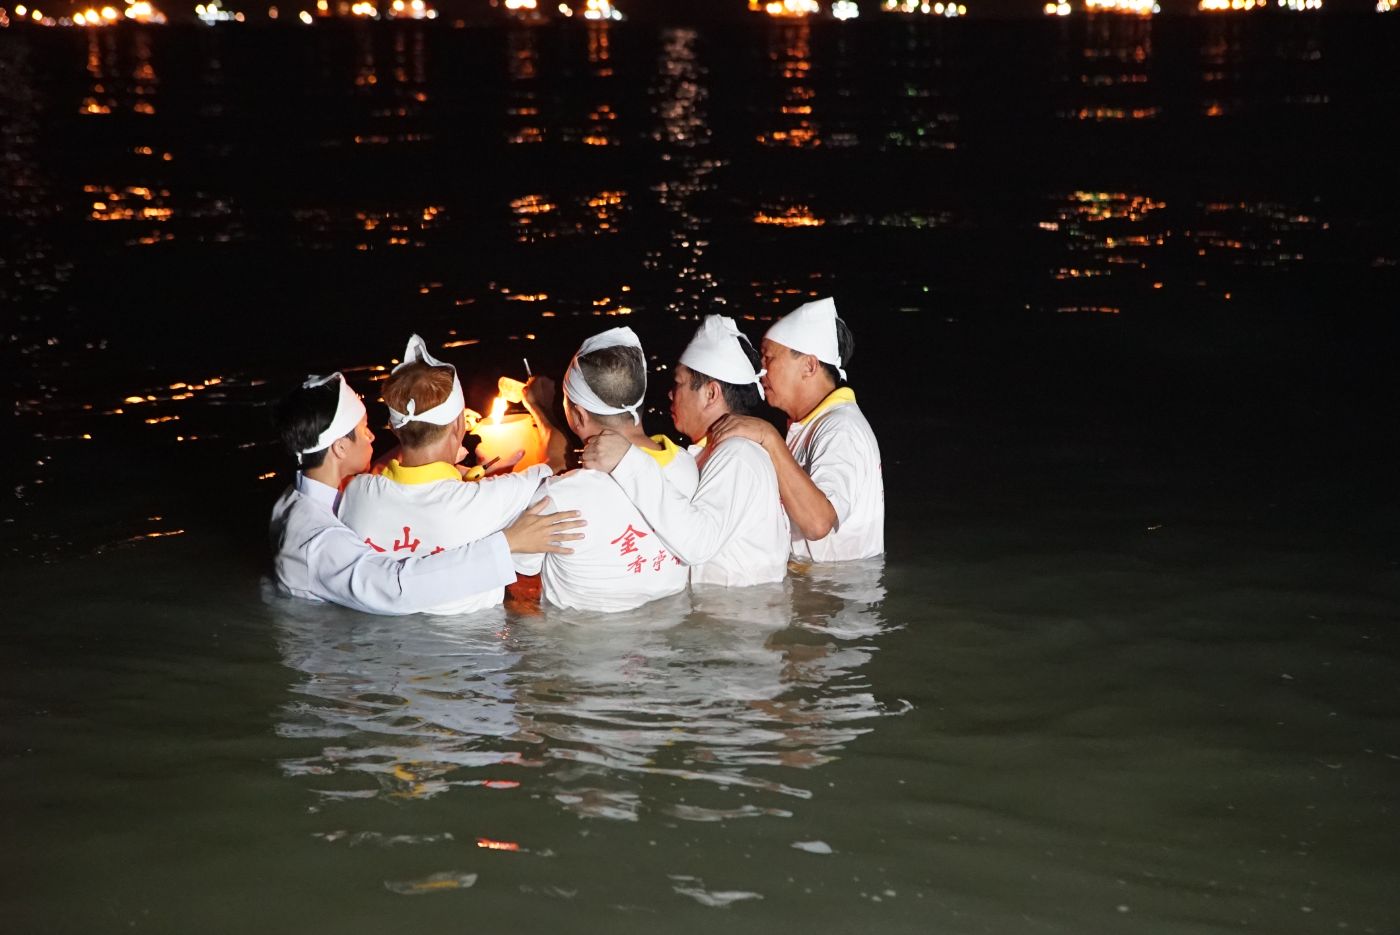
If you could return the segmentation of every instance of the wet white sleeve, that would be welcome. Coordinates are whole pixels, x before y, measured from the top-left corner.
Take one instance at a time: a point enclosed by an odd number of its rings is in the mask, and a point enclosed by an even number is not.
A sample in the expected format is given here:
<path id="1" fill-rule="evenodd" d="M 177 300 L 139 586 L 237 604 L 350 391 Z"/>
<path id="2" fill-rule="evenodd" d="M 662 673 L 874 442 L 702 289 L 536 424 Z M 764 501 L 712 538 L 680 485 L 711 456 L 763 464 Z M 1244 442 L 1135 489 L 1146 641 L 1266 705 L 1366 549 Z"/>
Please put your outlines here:
<path id="1" fill-rule="evenodd" d="M 842 431 L 840 425 L 829 420 L 816 427 L 810 450 L 810 460 L 806 468 L 811 479 L 831 503 L 836 515 L 835 530 L 850 518 L 852 507 L 852 494 L 862 475 L 860 460 L 866 448 L 854 434 Z"/>
<path id="2" fill-rule="evenodd" d="M 663 471 L 654 458 L 634 447 L 628 451 L 612 472 L 612 477 L 672 553 L 687 565 L 705 564 L 730 540 L 744 518 L 743 493 L 757 488 L 745 464 L 726 456 L 722 446 L 710 454 L 694 496 L 690 498 L 667 482 Z"/>
<path id="3" fill-rule="evenodd" d="M 545 553 L 512 554 L 513 565 L 516 571 L 523 575 L 538 575 L 541 571 Z M 551 490 L 558 484 L 540 483 L 537 487 L 528 505 L 530 506 L 547 496 L 552 496 Z M 562 509 L 557 502 L 553 502 L 551 512 L 556 512 Z"/>
<path id="4" fill-rule="evenodd" d="M 454 495 L 468 499 L 468 505 L 462 509 L 470 512 L 474 528 L 501 530 L 513 523 L 531 503 L 542 481 L 553 473 L 547 465 L 535 465 L 521 472 L 498 476 L 477 481 L 475 491 L 465 484 L 455 489 Z"/>
<path id="5" fill-rule="evenodd" d="M 347 526 L 337 525 L 322 529 L 304 545 L 311 592 L 322 599 L 365 612 L 390 615 L 414 613 L 465 599 L 469 596 L 515 582 L 515 573 L 505 536 L 500 533 L 436 554 L 397 559 L 390 553 L 378 553 Z"/>

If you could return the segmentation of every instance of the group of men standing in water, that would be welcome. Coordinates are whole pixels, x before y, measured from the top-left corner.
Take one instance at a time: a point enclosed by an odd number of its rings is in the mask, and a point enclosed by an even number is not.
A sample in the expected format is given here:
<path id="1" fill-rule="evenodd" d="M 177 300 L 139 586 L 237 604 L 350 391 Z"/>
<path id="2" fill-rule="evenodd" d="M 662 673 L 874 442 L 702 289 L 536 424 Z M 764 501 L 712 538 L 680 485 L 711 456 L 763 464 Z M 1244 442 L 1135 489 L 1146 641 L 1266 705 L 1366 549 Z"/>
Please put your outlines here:
<path id="1" fill-rule="evenodd" d="M 563 411 L 570 430 L 584 442 L 580 469 L 564 472 L 565 435 L 548 420 L 553 382 L 533 377 L 522 396 L 542 436 L 547 463 L 486 477 L 459 464 L 469 424 L 457 369 L 434 358 L 416 334 L 384 385 L 383 398 L 398 445 L 394 456 L 370 471 L 373 438 L 364 404 L 340 374 L 311 378 L 281 402 L 278 431 L 299 466 L 294 482 L 274 506 L 272 525 L 276 578 L 284 593 L 376 613 L 462 613 L 498 605 L 518 574 L 539 575 L 541 600 L 558 607 L 601 612 L 627 610 L 687 588 L 740 587 L 782 580 L 790 557 L 819 563 L 870 558 L 884 551 L 884 499 L 879 445 L 845 377 L 854 342 L 830 298 L 804 304 L 771 325 L 757 350 L 729 317 L 706 315 L 675 367 L 670 393 L 672 422 L 693 444 L 683 449 L 665 435 L 647 436 L 640 425 L 648 372 L 640 341 L 630 327 L 614 328 L 587 339 L 574 355 L 563 378 Z M 788 416 L 786 439 L 756 412 L 764 401 Z"/>

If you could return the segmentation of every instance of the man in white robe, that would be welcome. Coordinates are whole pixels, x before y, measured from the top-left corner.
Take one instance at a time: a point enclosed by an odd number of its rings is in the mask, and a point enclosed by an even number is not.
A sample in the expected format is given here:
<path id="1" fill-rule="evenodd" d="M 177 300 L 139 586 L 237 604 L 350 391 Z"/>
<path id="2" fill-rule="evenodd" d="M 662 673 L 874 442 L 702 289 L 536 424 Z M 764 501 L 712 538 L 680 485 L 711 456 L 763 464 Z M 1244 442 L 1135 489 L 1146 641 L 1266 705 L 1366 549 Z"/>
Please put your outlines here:
<path id="1" fill-rule="evenodd" d="M 536 496 L 549 498 L 555 505 L 586 510 L 590 525 L 569 555 L 530 556 L 517 561 L 522 573 L 540 573 L 542 598 L 551 605 L 577 610 L 619 612 L 685 590 L 687 570 L 607 474 L 582 468 L 547 480 Z M 616 434 L 657 472 L 678 489 L 693 492 L 699 476 L 692 456 L 663 436 L 647 437 L 638 414 L 646 392 L 646 365 L 640 342 L 630 328 L 613 328 L 586 341 L 570 363 L 564 382 L 565 410 L 571 429 L 586 442 L 606 430 Z"/>
<path id="2" fill-rule="evenodd" d="M 651 459 L 616 433 L 602 433 L 587 442 L 582 459 L 585 466 L 607 471 L 675 555 L 691 568 L 691 585 L 746 586 L 782 580 L 786 574 L 790 537 L 788 520 L 779 499 L 778 479 L 772 462 L 759 443 L 740 437 L 705 444 L 712 424 L 724 414 L 749 412 L 762 398 L 756 353 L 730 317 L 707 315 L 676 366 L 671 397 L 672 418 L 678 429 L 697 442 L 700 482 L 693 495 L 668 483 Z"/>
<path id="3" fill-rule="evenodd" d="M 346 486 L 339 512 L 340 518 L 374 548 L 390 553 L 432 554 L 482 538 L 508 526 L 529 506 L 540 481 L 552 472 L 548 465 L 535 465 L 523 471 L 476 481 L 465 481 L 455 463 L 467 426 L 461 386 L 455 368 L 431 357 L 420 337 L 412 336 L 402 362 L 395 367 L 382 390 L 391 425 L 400 443 L 400 457 L 390 460 L 380 473 L 359 475 Z M 425 609 L 432 614 L 460 614 L 503 604 L 504 586 L 499 584 Z"/>
<path id="4" fill-rule="evenodd" d="M 410 614 L 515 580 L 511 552 L 568 552 L 560 543 L 578 536 L 566 531 L 579 525 L 575 514 L 540 514 L 545 507 L 533 508 L 502 531 L 428 557 L 425 553 L 377 551 L 335 516 L 342 485 L 369 466 L 374 436 L 368 427 L 363 403 L 339 373 L 323 378 L 313 377 L 281 402 L 276 418 L 283 443 L 300 467 L 293 482 L 273 507 L 270 527 L 277 584 L 281 593 L 315 602 L 329 602 L 374 614 Z"/>
<path id="5" fill-rule="evenodd" d="M 837 316 L 834 300 L 827 297 L 799 307 L 770 327 L 760 347 L 768 403 L 784 412 L 790 420 L 785 440 L 763 419 L 731 415 L 711 428 L 711 443 L 739 436 L 762 444 L 776 468 L 782 501 L 792 524 L 792 555 L 799 560 L 823 562 L 857 560 L 884 553 L 884 495 L 881 458 L 876 438 L 846 381 L 845 363 L 849 361 L 853 342 L 848 328 Z"/>

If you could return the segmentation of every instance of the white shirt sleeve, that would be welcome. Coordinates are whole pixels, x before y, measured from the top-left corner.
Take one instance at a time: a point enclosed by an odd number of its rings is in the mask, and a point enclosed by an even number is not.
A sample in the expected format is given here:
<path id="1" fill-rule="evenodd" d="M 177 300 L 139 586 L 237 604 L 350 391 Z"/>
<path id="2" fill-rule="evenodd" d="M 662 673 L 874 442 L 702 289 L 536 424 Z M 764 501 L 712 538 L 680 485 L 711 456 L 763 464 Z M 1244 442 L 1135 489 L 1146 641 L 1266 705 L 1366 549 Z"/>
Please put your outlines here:
<path id="1" fill-rule="evenodd" d="M 513 583 L 516 578 L 506 537 L 501 532 L 442 553 L 398 559 L 375 551 L 347 526 L 328 525 L 303 544 L 311 592 L 321 599 L 369 613 L 392 615 L 414 613 L 460 600 L 471 595 Z"/>
<path id="2" fill-rule="evenodd" d="M 671 552 L 687 565 L 700 565 L 712 559 L 731 538 L 745 519 L 747 492 L 759 488 L 740 459 L 725 457 L 723 446 L 710 453 L 693 498 L 689 498 L 666 481 L 663 471 L 653 458 L 635 447 L 629 450 L 612 472 L 613 478 Z"/>
<path id="3" fill-rule="evenodd" d="M 532 502 L 540 483 L 552 473 L 548 465 L 535 465 L 521 472 L 505 474 L 451 487 L 452 496 L 461 498 L 446 509 L 453 510 L 460 509 L 470 513 L 473 527 L 477 529 L 503 529 L 513 523 Z"/>

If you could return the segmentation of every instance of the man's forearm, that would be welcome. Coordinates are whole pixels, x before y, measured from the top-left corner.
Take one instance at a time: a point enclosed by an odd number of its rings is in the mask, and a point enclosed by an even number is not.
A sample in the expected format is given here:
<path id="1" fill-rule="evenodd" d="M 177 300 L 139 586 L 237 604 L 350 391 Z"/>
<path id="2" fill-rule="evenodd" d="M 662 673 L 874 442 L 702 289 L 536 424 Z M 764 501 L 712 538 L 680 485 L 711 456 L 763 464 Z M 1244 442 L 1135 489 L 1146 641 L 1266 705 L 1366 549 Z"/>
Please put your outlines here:
<path id="1" fill-rule="evenodd" d="M 836 522 L 836 511 L 826 496 L 792 455 L 785 445 L 773 447 L 769 452 L 777 474 L 780 497 L 792 525 L 808 540 L 820 540 L 830 533 Z"/>

